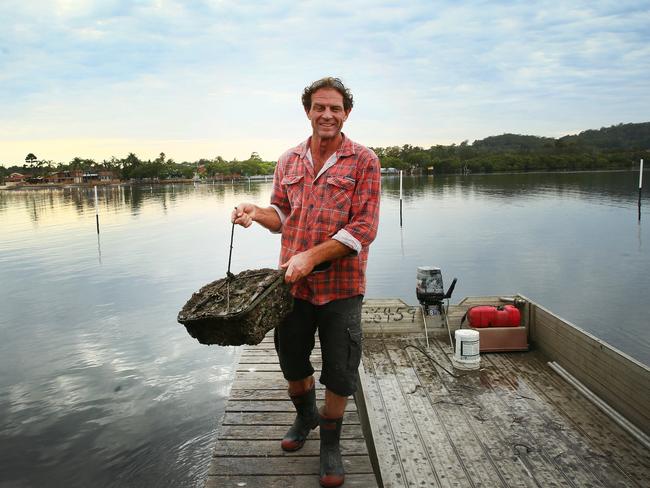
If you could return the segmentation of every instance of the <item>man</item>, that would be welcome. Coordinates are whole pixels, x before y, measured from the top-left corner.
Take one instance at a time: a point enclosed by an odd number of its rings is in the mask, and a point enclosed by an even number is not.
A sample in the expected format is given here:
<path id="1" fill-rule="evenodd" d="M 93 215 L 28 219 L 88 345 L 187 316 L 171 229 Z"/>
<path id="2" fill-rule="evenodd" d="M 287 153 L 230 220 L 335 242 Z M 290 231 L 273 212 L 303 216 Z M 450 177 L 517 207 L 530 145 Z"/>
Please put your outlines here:
<path id="1" fill-rule="evenodd" d="M 280 264 L 295 300 L 293 311 L 275 331 L 275 345 L 283 374 L 288 382 L 288 390 L 297 412 L 295 422 L 282 440 L 281 447 L 288 452 L 300 449 L 310 431 L 320 424 L 320 485 L 327 487 L 340 486 L 345 480 L 339 444 L 343 416 L 348 396 L 356 392 L 356 376 L 361 356 L 361 307 L 365 286 L 365 272 L 369 246 L 377 234 L 380 191 L 380 163 L 372 151 L 352 141 L 340 132 L 353 107 L 353 96 L 339 79 L 327 77 L 314 82 L 303 91 L 302 103 L 312 127 L 312 135 L 304 142 L 281 156 L 275 170 L 271 205 L 263 208 L 250 203 L 240 203 L 232 214 L 233 223 L 248 227 L 255 221 L 272 231 L 282 233 Z M 318 328 L 323 363 L 320 382 L 326 386 L 325 404 L 319 411 L 316 407 L 314 371 L 309 358 L 315 343 L 314 335 Z"/>

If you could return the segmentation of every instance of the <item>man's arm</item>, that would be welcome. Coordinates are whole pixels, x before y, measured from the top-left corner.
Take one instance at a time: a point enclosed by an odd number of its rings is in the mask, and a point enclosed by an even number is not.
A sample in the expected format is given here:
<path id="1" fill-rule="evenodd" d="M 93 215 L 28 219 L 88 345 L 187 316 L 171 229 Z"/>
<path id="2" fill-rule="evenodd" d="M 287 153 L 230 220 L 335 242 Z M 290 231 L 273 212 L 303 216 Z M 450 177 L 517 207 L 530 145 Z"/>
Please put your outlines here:
<path id="1" fill-rule="evenodd" d="M 338 231 L 332 238 L 339 241 L 358 253 L 365 247 L 369 246 L 375 238 L 377 234 L 379 219 L 379 208 L 381 188 L 381 176 L 379 160 L 374 153 L 370 153 L 364 160 L 359 162 L 359 170 L 355 190 L 352 196 L 352 203 L 350 209 L 350 219 L 347 225 Z"/>
<path id="2" fill-rule="evenodd" d="M 352 249 L 336 240 L 330 239 L 315 246 L 305 251 L 292 256 L 287 262 L 281 264 L 281 268 L 285 269 L 285 281 L 288 283 L 295 283 L 295 282 L 311 273 L 314 268 L 319 264 L 346 256 L 352 252 Z"/>
<path id="3" fill-rule="evenodd" d="M 231 222 L 242 226 L 246 228 L 250 226 L 254 221 L 273 232 L 277 232 L 281 229 L 282 223 L 279 215 L 275 208 L 269 206 L 263 208 L 251 203 L 240 203 L 233 211 L 231 217 Z"/>

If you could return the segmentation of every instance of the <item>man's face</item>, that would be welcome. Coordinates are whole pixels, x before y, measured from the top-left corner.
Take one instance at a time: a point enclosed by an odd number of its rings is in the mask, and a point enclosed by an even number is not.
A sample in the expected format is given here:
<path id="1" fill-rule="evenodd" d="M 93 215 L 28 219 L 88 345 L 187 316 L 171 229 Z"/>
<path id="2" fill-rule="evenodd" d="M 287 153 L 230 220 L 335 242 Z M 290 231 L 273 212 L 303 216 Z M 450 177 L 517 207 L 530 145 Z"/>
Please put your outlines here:
<path id="1" fill-rule="evenodd" d="M 311 107 L 307 114 L 313 129 L 313 135 L 325 139 L 330 139 L 336 137 L 341 131 L 350 111 L 345 112 L 343 102 L 343 97 L 337 90 L 330 88 L 321 88 L 312 94 L 311 101 Z"/>

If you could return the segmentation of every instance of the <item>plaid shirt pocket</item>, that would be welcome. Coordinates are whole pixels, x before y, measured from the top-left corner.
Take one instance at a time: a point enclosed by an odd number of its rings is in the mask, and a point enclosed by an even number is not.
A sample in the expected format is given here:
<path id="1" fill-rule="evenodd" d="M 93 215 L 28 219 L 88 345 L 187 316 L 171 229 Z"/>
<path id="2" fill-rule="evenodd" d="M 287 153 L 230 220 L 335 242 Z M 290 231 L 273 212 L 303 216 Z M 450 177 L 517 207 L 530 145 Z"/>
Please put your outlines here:
<path id="1" fill-rule="evenodd" d="M 327 196 L 328 202 L 333 203 L 327 206 L 329 207 L 348 214 L 351 204 L 355 186 L 355 180 L 347 177 L 343 177 L 331 176 L 326 179 L 328 186 Z"/>
<path id="2" fill-rule="evenodd" d="M 286 194 L 292 208 L 297 208 L 302 206 L 303 194 L 303 185 L 299 183 L 303 180 L 303 175 L 288 175 L 282 178 L 282 184 L 286 189 Z"/>

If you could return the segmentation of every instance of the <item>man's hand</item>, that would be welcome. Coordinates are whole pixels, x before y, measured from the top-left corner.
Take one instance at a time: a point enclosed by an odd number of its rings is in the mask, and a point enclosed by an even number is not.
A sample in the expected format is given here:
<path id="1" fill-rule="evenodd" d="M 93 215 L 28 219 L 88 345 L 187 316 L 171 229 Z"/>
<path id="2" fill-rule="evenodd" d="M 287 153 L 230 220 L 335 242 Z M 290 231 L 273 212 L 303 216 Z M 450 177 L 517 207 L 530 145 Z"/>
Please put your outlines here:
<path id="1" fill-rule="evenodd" d="M 257 206 L 253 204 L 249 203 L 241 203 L 236 206 L 231 215 L 231 222 L 242 226 L 246 228 L 250 227 L 254 220 L 256 215 L 257 210 Z"/>
<path id="2" fill-rule="evenodd" d="M 284 278 L 285 282 L 291 284 L 296 282 L 311 273 L 315 265 L 315 264 L 308 251 L 296 254 L 286 262 L 281 264 L 280 267 L 286 270 Z"/>

